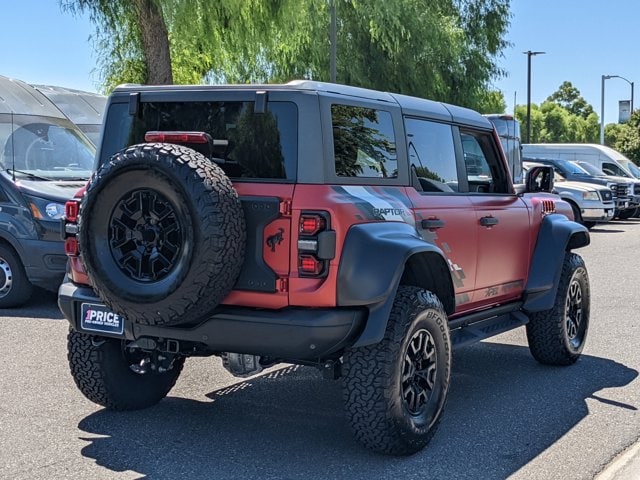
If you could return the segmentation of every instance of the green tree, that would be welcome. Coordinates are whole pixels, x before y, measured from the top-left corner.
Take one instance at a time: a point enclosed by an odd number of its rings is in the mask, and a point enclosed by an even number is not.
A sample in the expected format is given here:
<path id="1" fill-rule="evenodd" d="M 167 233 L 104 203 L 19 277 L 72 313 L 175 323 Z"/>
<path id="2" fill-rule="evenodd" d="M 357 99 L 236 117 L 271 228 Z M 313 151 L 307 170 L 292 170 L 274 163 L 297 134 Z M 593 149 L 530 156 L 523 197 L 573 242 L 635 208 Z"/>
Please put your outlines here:
<path id="1" fill-rule="evenodd" d="M 557 104 L 567 110 L 571 114 L 579 116 L 586 119 L 594 112 L 593 108 L 581 95 L 579 90 L 568 81 L 564 81 L 560 86 L 557 91 L 551 94 L 546 100 L 546 102 L 552 102 Z"/>
<path id="2" fill-rule="evenodd" d="M 618 133 L 615 143 L 614 148 L 638 164 L 640 161 L 640 110 L 635 110 L 627 123 L 618 125 L 616 129 Z M 613 129 L 609 129 L 610 133 Z"/>
<path id="3" fill-rule="evenodd" d="M 155 11 L 161 15 L 169 43 L 172 74 L 175 83 L 226 82 L 279 82 L 297 78 L 329 80 L 329 0 L 60 0 L 66 9 L 73 12 L 88 11 L 96 27 L 96 40 L 103 82 L 106 90 L 122 82 L 150 83 L 151 54 L 141 26 L 144 12 Z M 426 97 L 485 110 L 495 108 L 497 98 L 487 93 L 491 80 L 504 74 L 497 64 L 497 59 L 507 44 L 504 38 L 509 22 L 509 0 L 333 0 L 336 5 L 338 20 L 338 80 L 342 83 Z M 136 10 L 131 4 L 145 3 L 151 10 Z M 163 35 L 161 22 L 155 22 L 156 34 Z"/>
<path id="4" fill-rule="evenodd" d="M 104 78 L 107 84 L 112 77 L 131 79 L 136 82 L 152 84 L 173 84 L 169 39 L 161 2 L 154 0 L 61 0 L 62 8 L 73 13 L 87 12 L 92 22 L 96 25 L 97 32 L 96 44 L 100 52 L 100 59 L 103 69 Z"/>

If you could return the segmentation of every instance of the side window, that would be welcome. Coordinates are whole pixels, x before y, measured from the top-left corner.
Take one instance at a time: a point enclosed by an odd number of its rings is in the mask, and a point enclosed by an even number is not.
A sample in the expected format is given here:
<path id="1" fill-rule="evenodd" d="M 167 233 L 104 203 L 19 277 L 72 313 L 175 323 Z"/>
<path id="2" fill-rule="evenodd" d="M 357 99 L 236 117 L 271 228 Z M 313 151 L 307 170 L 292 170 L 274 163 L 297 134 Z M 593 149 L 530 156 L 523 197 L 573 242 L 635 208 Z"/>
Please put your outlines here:
<path id="1" fill-rule="evenodd" d="M 331 108 L 334 143 L 335 169 L 337 176 L 346 177 L 393 178 L 398 176 L 395 138 L 391 114 L 385 111 L 361 107 L 334 104 Z"/>
<path id="2" fill-rule="evenodd" d="M 627 177 L 628 175 L 617 165 L 613 163 L 604 162 L 602 165 L 602 171 L 608 175 L 621 176 Z"/>
<path id="3" fill-rule="evenodd" d="M 457 190 L 458 182 L 458 177 L 456 165 L 456 158 L 452 130 L 450 125 L 412 118 L 405 118 L 405 125 L 407 135 L 409 160 L 412 168 L 417 176 L 423 191 L 428 192 L 449 192 Z"/>
<path id="4" fill-rule="evenodd" d="M 461 140 L 468 183 L 470 192 L 487 193 L 509 193 L 507 177 L 507 173 L 497 151 L 494 147 L 491 135 L 478 132 L 470 132 L 461 132 Z"/>

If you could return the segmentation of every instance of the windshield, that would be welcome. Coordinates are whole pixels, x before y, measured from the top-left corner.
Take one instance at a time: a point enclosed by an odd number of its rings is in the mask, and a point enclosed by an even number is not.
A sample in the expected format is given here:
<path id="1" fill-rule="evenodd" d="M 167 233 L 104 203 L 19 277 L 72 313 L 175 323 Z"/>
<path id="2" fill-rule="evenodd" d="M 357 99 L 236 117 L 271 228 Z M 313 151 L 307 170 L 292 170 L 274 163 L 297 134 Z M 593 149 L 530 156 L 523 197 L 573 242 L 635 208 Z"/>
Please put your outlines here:
<path id="1" fill-rule="evenodd" d="M 629 170 L 636 178 L 640 178 L 640 168 L 633 163 L 634 162 L 630 162 L 626 165 Z"/>
<path id="2" fill-rule="evenodd" d="M 575 164 L 587 171 L 590 175 L 595 176 L 604 176 L 605 174 L 603 171 L 592 165 L 586 162 L 582 161 L 576 161 Z"/>
<path id="3" fill-rule="evenodd" d="M 17 177 L 22 176 L 54 180 L 87 180 L 93 168 L 95 149 L 89 140 L 67 119 L 24 115 L 1 114 L 0 119 L 0 168 L 11 171 Z"/>

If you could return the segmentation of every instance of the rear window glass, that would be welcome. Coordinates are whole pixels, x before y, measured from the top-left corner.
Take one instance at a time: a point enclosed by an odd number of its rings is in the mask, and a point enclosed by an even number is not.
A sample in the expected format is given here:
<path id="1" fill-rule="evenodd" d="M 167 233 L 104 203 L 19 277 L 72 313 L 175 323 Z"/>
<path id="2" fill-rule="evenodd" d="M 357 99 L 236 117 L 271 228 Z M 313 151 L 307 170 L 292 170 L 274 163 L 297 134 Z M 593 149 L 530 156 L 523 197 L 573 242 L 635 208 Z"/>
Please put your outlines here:
<path id="1" fill-rule="evenodd" d="M 375 109 L 335 104 L 331 108 L 334 143 L 335 169 L 336 175 L 344 177 L 397 178 L 397 164 L 395 138 L 391 114 L 389 112 Z"/>
<path id="2" fill-rule="evenodd" d="M 297 108 L 293 102 L 269 102 L 265 113 L 254 113 L 254 102 L 144 102 L 140 104 L 140 113 L 134 117 L 128 114 L 128 104 L 112 104 L 107 117 L 106 134 L 101 154 L 101 162 L 105 161 L 116 152 L 130 145 L 144 142 L 145 133 L 152 131 L 187 131 L 206 132 L 213 140 L 213 158 L 230 178 L 295 180 L 297 159 Z"/>

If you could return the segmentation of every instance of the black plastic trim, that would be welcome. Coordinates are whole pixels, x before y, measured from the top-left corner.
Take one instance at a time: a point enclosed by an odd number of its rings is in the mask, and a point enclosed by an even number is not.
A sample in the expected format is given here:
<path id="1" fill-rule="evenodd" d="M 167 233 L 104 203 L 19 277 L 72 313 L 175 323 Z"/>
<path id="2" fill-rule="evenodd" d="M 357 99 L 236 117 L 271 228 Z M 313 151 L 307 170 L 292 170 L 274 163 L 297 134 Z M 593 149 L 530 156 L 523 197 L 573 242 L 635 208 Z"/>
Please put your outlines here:
<path id="1" fill-rule="evenodd" d="M 247 236 L 245 254 L 246 256 L 239 277 L 233 289 L 271 293 L 276 292 L 276 283 L 277 277 L 274 271 L 264 262 L 263 253 L 264 230 L 267 225 L 280 216 L 279 206 L 281 201 L 276 197 L 261 197 L 247 196 L 240 198 L 245 217 Z"/>
<path id="2" fill-rule="evenodd" d="M 413 278 L 414 285 L 432 290 L 439 297 L 448 313 L 452 313 L 455 307 L 453 286 L 449 267 L 442 251 L 436 246 L 425 241 L 419 237 L 415 228 L 409 224 L 398 222 L 378 222 L 354 225 L 349 229 L 341 255 L 337 281 L 337 304 L 342 307 L 355 306 L 366 306 L 369 311 L 367 325 L 354 346 L 360 346 L 378 343 L 383 337 L 396 292 L 405 271 L 405 264 L 410 263 L 417 271 Z"/>
<path id="3" fill-rule="evenodd" d="M 538 234 L 538 238 L 532 258 L 529 277 L 525 288 L 523 309 L 530 312 L 543 311 L 548 310 L 553 307 L 564 260 L 565 253 L 570 250 L 588 245 L 590 241 L 588 230 L 583 226 L 560 214 L 552 214 L 544 217 Z"/>
<path id="4" fill-rule="evenodd" d="M 343 349 L 351 345 L 364 327 L 367 311 L 363 308 L 327 308 L 323 309 L 301 308 L 287 308 L 275 311 L 246 308 L 222 307 L 204 319 L 197 325 L 189 327 L 164 327 L 135 324 L 125 321 L 124 335 L 100 334 L 104 336 L 134 340 L 142 338 L 161 338 L 204 345 L 211 353 L 232 352 L 267 356 L 284 359 L 307 361 L 318 361 L 339 355 Z M 74 329 L 80 331 L 80 306 L 83 302 L 101 303 L 92 290 L 66 281 L 60 286 L 58 299 L 59 307 Z"/>

